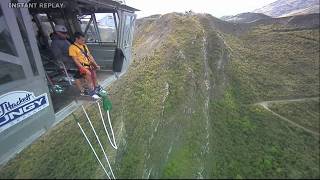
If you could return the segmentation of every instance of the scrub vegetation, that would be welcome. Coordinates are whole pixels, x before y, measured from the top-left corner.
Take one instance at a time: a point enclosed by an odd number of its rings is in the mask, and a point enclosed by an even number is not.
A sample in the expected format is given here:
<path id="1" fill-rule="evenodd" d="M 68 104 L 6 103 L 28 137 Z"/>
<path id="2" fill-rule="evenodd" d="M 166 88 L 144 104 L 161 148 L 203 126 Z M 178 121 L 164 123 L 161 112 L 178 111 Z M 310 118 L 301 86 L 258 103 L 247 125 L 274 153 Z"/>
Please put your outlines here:
<path id="1" fill-rule="evenodd" d="M 319 111 L 319 99 L 317 100 L 313 100 L 297 102 L 283 102 L 279 103 L 271 104 L 270 109 L 282 116 L 286 117 L 291 120 L 298 124 L 303 126 L 315 132 L 320 132 Z"/>
<path id="2" fill-rule="evenodd" d="M 222 23 L 212 16 L 204 14 L 184 14 L 172 13 L 161 16 L 157 15 L 137 20 L 133 54 L 134 61 L 126 74 L 108 88 L 113 104 L 111 115 L 119 150 L 114 151 L 108 143 L 97 109 L 94 104 L 90 105 L 89 111 L 95 126 L 102 137 L 117 178 L 320 178 L 319 165 L 319 137 L 280 119 L 257 103 L 265 101 L 314 97 L 319 97 L 319 28 L 299 29 L 283 24 L 268 22 L 236 30 L 224 31 L 225 26 L 231 28 L 232 24 Z M 69 117 L 19 154 L 0 169 L 0 178 L 107 178 L 103 172 L 72 117 Z M 309 129 L 319 132 L 319 100 L 273 103 L 268 107 L 273 111 Z M 85 117 L 80 108 L 75 114 L 85 125 Z M 99 157 L 103 159 L 102 152 L 98 151 Z M 85 129 L 88 133 L 90 129 L 87 124 Z M 93 139 L 93 132 L 88 135 Z"/>

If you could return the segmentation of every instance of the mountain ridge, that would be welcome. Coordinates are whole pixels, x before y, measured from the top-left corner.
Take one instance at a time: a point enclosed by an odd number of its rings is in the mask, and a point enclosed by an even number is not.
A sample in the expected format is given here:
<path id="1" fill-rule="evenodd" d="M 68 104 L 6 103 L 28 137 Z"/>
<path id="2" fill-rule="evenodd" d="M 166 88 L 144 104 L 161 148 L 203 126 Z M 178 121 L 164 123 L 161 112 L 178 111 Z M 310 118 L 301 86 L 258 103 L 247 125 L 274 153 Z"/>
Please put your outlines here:
<path id="1" fill-rule="evenodd" d="M 254 10 L 251 12 L 242 13 L 235 15 L 224 16 L 220 17 L 220 19 L 226 21 L 236 23 L 249 23 L 266 19 L 267 20 L 271 18 L 282 18 L 296 16 L 301 15 L 318 14 L 319 12 L 319 1 L 317 0 L 279 0 L 264 6 L 261 8 Z"/>
<path id="2" fill-rule="evenodd" d="M 269 16 L 276 17 L 284 16 L 288 14 L 289 16 L 291 12 L 300 10 L 300 14 L 304 14 L 309 12 L 308 9 L 309 8 L 313 9 L 312 13 L 319 13 L 319 7 L 318 9 L 314 9 L 311 7 L 315 6 L 319 6 L 319 1 L 317 0 L 278 0 L 274 2 L 253 11 L 251 12 L 257 13 L 261 13 L 265 14 Z M 301 10 L 306 9 L 304 10 L 306 11 L 301 11 Z"/>
<path id="3" fill-rule="evenodd" d="M 251 23 L 259 20 L 266 19 L 270 19 L 271 17 L 261 13 L 254 13 L 249 12 L 245 13 L 241 13 L 233 16 L 224 16 L 220 18 L 222 20 L 235 23 Z"/>

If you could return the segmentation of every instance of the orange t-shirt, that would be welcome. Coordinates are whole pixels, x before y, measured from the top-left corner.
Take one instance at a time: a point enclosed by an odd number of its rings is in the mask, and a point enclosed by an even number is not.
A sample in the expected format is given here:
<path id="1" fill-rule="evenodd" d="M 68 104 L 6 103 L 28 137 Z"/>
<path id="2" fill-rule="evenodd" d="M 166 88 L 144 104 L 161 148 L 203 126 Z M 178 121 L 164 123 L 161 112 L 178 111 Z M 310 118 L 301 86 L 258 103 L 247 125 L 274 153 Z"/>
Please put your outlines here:
<path id="1" fill-rule="evenodd" d="M 76 42 L 74 46 L 74 44 L 70 45 L 69 50 L 69 56 L 74 57 L 78 60 L 79 60 L 82 65 L 84 64 L 84 65 L 88 66 L 90 65 L 90 61 L 89 60 L 85 55 L 83 52 L 85 52 L 84 46 L 86 48 L 88 56 L 89 54 L 90 56 L 90 53 L 88 47 L 84 44 L 83 46 L 77 43 Z M 79 49 L 80 47 L 81 49 L 81 50 Z"/>

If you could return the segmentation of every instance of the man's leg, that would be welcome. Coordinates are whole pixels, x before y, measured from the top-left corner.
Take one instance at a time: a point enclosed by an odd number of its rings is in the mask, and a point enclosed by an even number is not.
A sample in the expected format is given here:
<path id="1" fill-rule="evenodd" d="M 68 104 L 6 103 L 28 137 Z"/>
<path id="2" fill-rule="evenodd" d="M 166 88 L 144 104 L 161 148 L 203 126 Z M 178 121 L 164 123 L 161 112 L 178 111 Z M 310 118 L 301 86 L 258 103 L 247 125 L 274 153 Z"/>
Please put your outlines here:
<path id="1" fill-rule="evenodd" d="M 99 94 L 104 94 L 107 92 L 102 88 L 103 87 L 99 85 L 97 79 L 96 71 L 95 70 L 91 70 L 92 77 L 91 75 L 92 79 L 92 81 L 94 85 L 95 89 L 95 91 Z"/>
<path id="2" fill-rule="evenodd" d="M 84 76 L 90 89 L 89 95 L 93 98 L 95 99 L 99 99 L 99 96 L 96 94 L 94 85 L 94 81 L 92 79 L 92 73 L 88 71 L 87 71 L 85 75 Z"/>
<path id="3" fill-rule="evenodd" d="M 84 87 L 82 85 L 81 81 L 82 77 L 79 71 L 77 71 L 74 76 L 76 86 L 80 92 L 80 93 L 84 91 Z"/>
<path id="4" fill-rule="evenodd" d="M 84 88 L 82 87 L 80 79 L 75 79 L 75 83 L 79 91 L 82 92 L 84 91 Z"/>
<path id="5" fill-rule="evenodd" d="M 96 75 L 96 71 L 94 70 L 90 70 L 91 74 L 92 81 L 94 88 L 96 88 L 98 84 L 97 81 Z"/>
<path id="6" fill-rule="evenodd" d="M 87 72 L 84 76 L 88 86 L 89 86 L 90 90 L 94 90 L 95 87 L 92 85 L 94 85 L 92 80 L 92 76 L 91 72 L 87 71 Z"/>

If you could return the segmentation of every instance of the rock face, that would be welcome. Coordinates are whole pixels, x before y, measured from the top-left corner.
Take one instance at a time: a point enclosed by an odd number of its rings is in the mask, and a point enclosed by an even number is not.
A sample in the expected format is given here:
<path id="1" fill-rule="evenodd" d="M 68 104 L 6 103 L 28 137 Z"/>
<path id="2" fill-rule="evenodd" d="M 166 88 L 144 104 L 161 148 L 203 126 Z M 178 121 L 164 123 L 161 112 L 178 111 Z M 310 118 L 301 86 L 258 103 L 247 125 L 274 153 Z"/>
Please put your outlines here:
<path id="1" fill-rule="evenodd" d="M 254 10 L 253 12 L 256 13 L 261 13 L 274 17 L 281 17 L 293 15 L 306 14 L 315 13 L 319 13 L 319 0 L 279 0 L 274 2 L 259 9 Z"/>

